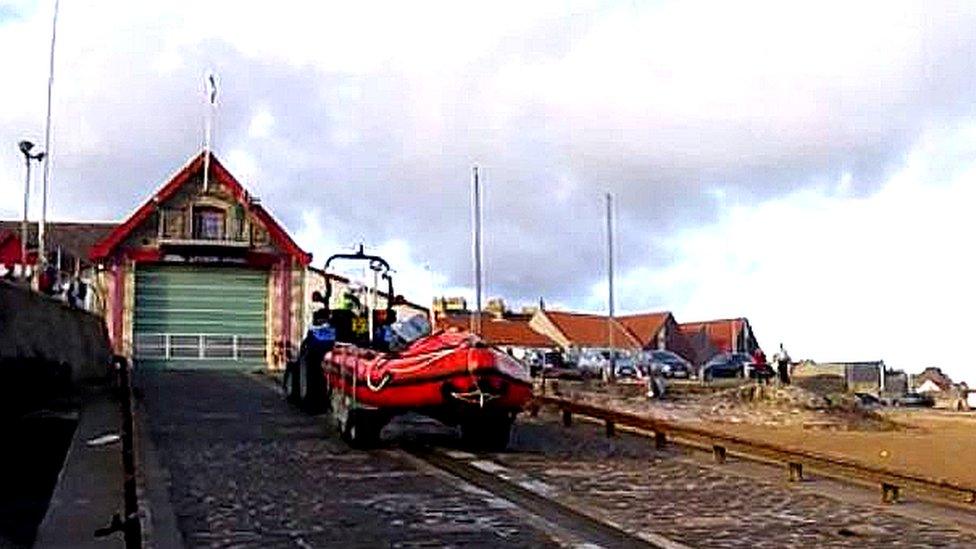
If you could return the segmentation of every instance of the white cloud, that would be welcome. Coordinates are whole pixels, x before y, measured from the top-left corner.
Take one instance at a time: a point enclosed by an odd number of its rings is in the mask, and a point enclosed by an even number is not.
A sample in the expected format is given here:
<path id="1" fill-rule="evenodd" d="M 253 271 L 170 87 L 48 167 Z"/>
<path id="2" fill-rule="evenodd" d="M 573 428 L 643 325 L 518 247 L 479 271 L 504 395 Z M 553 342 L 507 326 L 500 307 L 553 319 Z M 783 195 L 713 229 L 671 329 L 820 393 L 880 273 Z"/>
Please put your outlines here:
<path id="1" fill-rule="evenodd" d="M 718 223 L 682 232 L 666 241 L 677 260 L 664 270 L 636 269 L 620 277 L 621 302 L 673 310 L 680 321 L 749 316 L 764 346 L 772 348 L 782 341 L 795 357 L 823 360 L 884 360 L 891 366 L 914 372 L 928 366 L 940 366 L 958 379 L 976 380 L 976 367 L 971 362 L 972 316 L 976 310 L 976 294 L 971 287 L 976 277 L 976 257 L 967 239 L 976 232 L 976 216 L 971 215 L 976 199 L 976 147 L 972 138 L 975 125 L 923 140 L 901 170 L 891 176 L 878 192 L 863 199 L 834 194 L 831 190 L 806 190 L 728 212 Z M 595 287 L 592 302 L 600 303 L 606 287 Z M 955 168 L 946 172 L 948 160 Z"/>
<path id="2" fill-rule="evenodd" d="M 394 288 L 396 292 L 411 301 L 428 307 L 434 297 L 442 295 L 454 296 L 461 295 L 470 298 L 470 291 L 466 288 L 448 285 L 446 276 L 437 270 L 437 258 L 417 258 L 409 243 L 401 239 L 393 239 L 376 245 L 364 244 L 366 253 L 378 255 L 387 260 L 393 270 Z M 296 242 L 305 249 L 313 253 L 313 265 L 321 268 L 330 255 L 340 253 L 353 253 L 361 242 L 340 242 L 335 238 L 336 230 L 328 230 L 323 226 L 321 209 L 313 209 L 303 214 L 301 227 L 294 233 Z M 330 271 L 360 282 L 372 283 L 363 263 L 337 261 L 330 267 Z"/>
<path id="3" fill-rule="evenodd" d="M 259 166 L 252 154 L 242 149 L 232 149 L 226 156 L 227 169 L 240 181 L 245 181 L 251 192 L 258 194 L 261 190 L 259 182 Z"/>
<path id="4" fill-rule="evenodd" d="M 202 74 L 212 66 L 222 78 L 215 144 L 218 154 L 287 226 L 302 227 L 301 239 L 319 258 L 363 240 L 394 256 L 409 292 L 422 296 L 422 264 L 431 263 L 439 293 L 454 293 L 470 285 L 467 183 L 473 161 L 489 168 L 486 200 L 488 295 L 601 309 L 604 299 L 589 290 L 604 276 L 601 194 L 608 189 L 618 196 L 620 256 L 622 306 L 672 308 L 682 317 L 749 314 L 762 335 L 818 356 L 906 355 L 898 343 L 867 335 L 827 349 L 809 342 L 843 342 L 806 318 L 822 319 L 825 302 L 851 334 L 891 302 L 883 291 L 896 293 L 904 310 L 922 310 L 923 297 L 958 286 L 957 272 L 969 273 L 958 252 L 944 247 L 969 226 L 919 209 L 961 209 L 966 191 L 955 184 L 971 166 L 973 134 L 964 131 L 920 143 L 909 166 L 892 176 L 912 141 L 973 116 L 976 37 L 973 4 L 817 2 L 804 5 L 762 2 L 707 5 L 672 2 L 312 3 L 293 3 L 285 10 L 265 3 L 179 0 L 171 3 L 62 3 L 55 87 L 51 219 L 111 219 L 122 218 L 199 148 L 204 110 Z M 51 2 L 8 4 L 18 15 L 0 20 L 0 51 L 19 53 L 0 57 L 0 145 L 0 216 L 19 218 L 24 164 L 14 144 L 23 137 L 42 142 Z M 913 253 L 934 265 L 955 265 L 930 275 L 936 289 L 907 292 L 887 281 L 911 271 Z M 946 299 L 945 312 L 959 325 L 955 306 L 966 299 Z M 803 266 L 786 278 L 778 260 Z M 864 272 L 885 272 L 882 283 L 867 283 Z M 918 218 L 927 220 L 919 231 L 908 230 Z"/>
<path id="5" fill-rule="evenodd" d="M 274 116 L 265 108 L 260 108 L 252 117 L 248 129 L 248 136 L 255 139 L 267 137 L 275 123 Z"/>

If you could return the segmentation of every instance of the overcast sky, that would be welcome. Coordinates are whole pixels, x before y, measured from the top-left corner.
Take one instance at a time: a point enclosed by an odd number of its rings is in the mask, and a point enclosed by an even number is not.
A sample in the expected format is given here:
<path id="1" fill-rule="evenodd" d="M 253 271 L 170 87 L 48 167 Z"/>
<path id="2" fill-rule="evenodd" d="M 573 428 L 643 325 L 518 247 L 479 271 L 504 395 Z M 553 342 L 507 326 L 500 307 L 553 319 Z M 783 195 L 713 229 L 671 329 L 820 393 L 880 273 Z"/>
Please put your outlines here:
<path id="1" fill-rule="evenodd" d="M 619 311 L 671 310 L 680 321 L 747 315 L 767 351 L 784 342 L 794 357 L 833 360 L 879 359 L 910 371 L 941 365 L 956 377 L 976 381 L 969 325 L 976 301 L 972 290 L 976 199 L 976 4 L 934 2 L 682 3 L 499 2 L 282 4 L 225 2 L 64 2 L 61 7 L 55 82 L 50 219 L 120 221 L 201 148 L 204 107 L 203 76 L 211 66 L 220 78 L 215 150 L 221 159 L 321 263 L 328 255 L 362 241 L 385 252 L 400 272 L 401 287 L 410 299 L 426 300 L 431 293 L 470 295 L 469 192 L 471 165 L 482 165 L 485 186 L 487 292 L 517 306 L 544 298 L 553 306 L 596 311 L 606 310 L 603 193 L 613 192 L 617 199 Z M 24 166 L 15 143 L 24 137 L 42 143 L 52 2 L 0 2 L 0 144 L 0 218 L 20 217 Z"/>

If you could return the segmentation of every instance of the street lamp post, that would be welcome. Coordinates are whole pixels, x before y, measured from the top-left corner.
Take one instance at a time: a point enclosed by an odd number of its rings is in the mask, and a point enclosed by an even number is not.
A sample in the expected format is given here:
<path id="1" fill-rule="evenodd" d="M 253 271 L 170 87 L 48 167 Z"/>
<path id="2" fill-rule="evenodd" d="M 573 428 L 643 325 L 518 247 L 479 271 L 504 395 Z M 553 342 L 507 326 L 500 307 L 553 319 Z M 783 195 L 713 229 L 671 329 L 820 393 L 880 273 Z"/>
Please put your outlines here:
<path id="1" fill-rule="evenodd" d="M 19 142 L 19 148 L 25 158 L 26 173 L 25 180 L 23 217 L 21 224 L 21 276 L 26 279 L 27 251 L 28 229 L 28 216 L 31 174 L 31 161 L 35 160 L 39 162 L 43 161 L 46 152 L 30 153 L 34 148 L 34 143 L 24 140 Z"/>

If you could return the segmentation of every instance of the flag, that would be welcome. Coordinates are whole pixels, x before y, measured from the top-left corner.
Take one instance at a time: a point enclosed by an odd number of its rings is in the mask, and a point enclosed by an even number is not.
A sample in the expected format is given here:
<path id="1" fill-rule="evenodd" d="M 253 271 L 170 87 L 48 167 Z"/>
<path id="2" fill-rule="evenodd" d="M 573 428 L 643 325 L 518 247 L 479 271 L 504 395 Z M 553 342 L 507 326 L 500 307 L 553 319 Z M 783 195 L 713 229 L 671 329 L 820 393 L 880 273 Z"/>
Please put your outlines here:
<path id="1" fill-rule="evenodd" d="M 212 71 L 207 74 L 207 90 L 209 101 L 212 106 L 215 106 L 216 102 L 217 90 L 217 86 L 215 74 Z"/>

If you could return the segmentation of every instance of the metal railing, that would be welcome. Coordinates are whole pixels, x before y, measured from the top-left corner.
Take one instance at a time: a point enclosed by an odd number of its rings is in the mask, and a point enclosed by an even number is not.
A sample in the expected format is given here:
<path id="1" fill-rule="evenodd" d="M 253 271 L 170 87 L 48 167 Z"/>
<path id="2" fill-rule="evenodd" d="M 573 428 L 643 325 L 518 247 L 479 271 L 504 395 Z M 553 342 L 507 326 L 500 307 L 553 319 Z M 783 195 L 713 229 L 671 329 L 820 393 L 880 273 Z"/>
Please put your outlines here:
<path id="1" fill-rule="evenodd" d="M 135 337 L 135 359 L 162 360 L 222 360 L 235 361 L 247 359 L 262 359 L 267 355 L 265 336 L 245 336 L 237 334 L 162 333 L 137 333 Z"/>
<path id="2" fill-rule="evenodd" d="M 546 405 L 558 408 L 561 412 L 564 425 L 571 425 L 573 413 L 605 422 L 607 436 L 614 436 L 616 425 L 627 426 L 644 432 L 652 432 L 657 446 L 662 448 L 669 439 L 685 444 L 711 450 L 716 462 L 723 463 L 730 450 L 747 457 L 756 457 L 787 464 L 790 481 L 802 481 L 804 465 L 829 476 L 834 476 L 880 484 L 883 503 L 894 503 L 900 499 L 901 489 L 908 487 L 958 503 L 976 504 L 976 487 L 965 486 L 942 479 L 936 479 L 882 468 L 853 460 L 755 440 L 694 426 L 641 416 L 562 398 L 547 396 L 536 397 L 536 406 Z"/>

